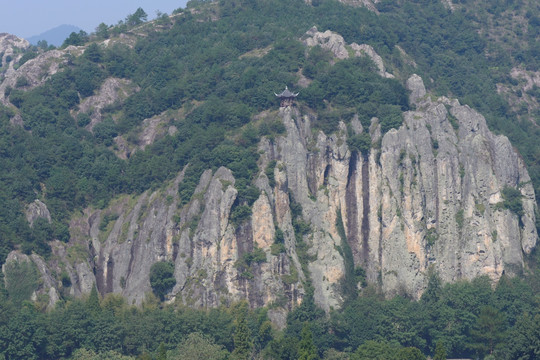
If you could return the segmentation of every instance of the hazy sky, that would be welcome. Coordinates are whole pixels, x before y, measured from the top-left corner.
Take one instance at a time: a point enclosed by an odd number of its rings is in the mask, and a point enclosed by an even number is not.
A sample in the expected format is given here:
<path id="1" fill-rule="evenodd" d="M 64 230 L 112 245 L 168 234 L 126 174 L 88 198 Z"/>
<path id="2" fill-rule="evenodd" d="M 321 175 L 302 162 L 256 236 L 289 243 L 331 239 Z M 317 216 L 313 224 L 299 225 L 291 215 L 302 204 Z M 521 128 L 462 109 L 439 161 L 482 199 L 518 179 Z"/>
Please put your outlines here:
<path id="1" fill-rule="evenodd" d="M 184 8 L 188 0 L 0 0 L 0 33 L 6 32 L 25 38 L 40 34 L 46 31 L 63 24 L 74 25 L 90 33 L 102 22 L 108 25 L 114 25 L 120 20 L 124 20 L 126 16 L 134 13 L 139 6 L 147 13 L 150 19 L 154 18 L 157 10 L 169 14 L 174 10 L 180 7 Z"/>

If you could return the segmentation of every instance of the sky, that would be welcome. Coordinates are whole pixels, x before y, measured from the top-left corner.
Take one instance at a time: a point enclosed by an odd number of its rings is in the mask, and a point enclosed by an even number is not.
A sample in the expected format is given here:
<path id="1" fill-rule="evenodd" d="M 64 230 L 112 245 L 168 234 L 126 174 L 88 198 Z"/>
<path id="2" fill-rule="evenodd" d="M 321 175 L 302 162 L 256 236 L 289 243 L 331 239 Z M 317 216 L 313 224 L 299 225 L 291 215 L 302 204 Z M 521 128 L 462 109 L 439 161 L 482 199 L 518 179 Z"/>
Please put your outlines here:
<path id="1" fill-rule="evenodd" d="M 40 34 L 51 29 L 64 24 L 77 26 L 89 33 L 94 32 L 96 27 L 102 22 L 108 25 L 117 24 L 119 20 L 124 20 L 128 15 L 133 13 L 140 7 L 147 13 L 149 20 L 155 17 L 158 10 L 164 13 L 171 14 L 173 10 L 185 7 L 187 0 L 0 0 L 0 33 L 10 33 L 25 38 Z"/>

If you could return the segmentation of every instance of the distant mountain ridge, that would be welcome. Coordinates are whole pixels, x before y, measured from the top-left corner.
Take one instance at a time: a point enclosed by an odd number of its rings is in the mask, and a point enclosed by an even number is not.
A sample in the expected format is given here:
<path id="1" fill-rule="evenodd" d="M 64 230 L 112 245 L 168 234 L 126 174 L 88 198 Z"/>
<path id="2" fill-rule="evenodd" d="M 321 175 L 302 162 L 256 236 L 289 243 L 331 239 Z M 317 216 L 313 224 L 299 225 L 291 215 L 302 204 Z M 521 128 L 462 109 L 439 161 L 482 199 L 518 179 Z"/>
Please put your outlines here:
<path id="1" fill-rule="evenodd" d="M 42 40 L 46 40 L 48 44 L 58 46 L 62 45 L 63 41 L 73 32 L 79 32 L 81 29 L 73 25 L 64 24 L 59 26 L 41 33 L 41 34 L 30 37 L 27 40 L 33 45 L 37 45 L 38 41 Z"/>

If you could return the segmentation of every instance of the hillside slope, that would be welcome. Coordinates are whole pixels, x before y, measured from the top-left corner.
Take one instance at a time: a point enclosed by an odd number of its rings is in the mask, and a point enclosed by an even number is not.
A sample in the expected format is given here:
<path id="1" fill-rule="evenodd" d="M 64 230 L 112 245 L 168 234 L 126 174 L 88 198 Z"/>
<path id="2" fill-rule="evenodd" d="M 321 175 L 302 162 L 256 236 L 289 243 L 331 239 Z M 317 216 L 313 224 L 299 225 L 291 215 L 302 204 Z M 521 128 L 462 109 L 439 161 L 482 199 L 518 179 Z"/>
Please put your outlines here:
<path id="1" fill-rule="evenodd" d="M 46 294 L 51 305 L 62 296 L 87 294 L 95 283 L 101 293 L 120 293 L 140 305 L 152 289 L 150 279 L 152 265 L 163 260 L 174 265 L 175 285 L 165 290 L 165 298 L 200 307 L 213 307 L 246 298 L 252 307 L 270 306 L 277 322 L 309 293 L 324 310 L 336 309 L 370 283 L 388 295 L 405 294 L 418 299 L 426 287 L 429 272 L 436 271 L 447 282 L 487 275 L 496 282 L 503 274 L 520 275 L 527 270 L 525 259 L 537 242 L 537 146 L 529 145 L 535 134 L 532 121 L 518 122 L 496 90 L 483 41 L 465 19 L 438 2 L 378 3 L 376 11 L 325 1 L 312 5 L 301 2 L 262 1 L 199 3 L 150 23 L 117 26 L 90 37 L 85 45 L 45 51 L 4 35 L 4 51 L 0 89 L 1 159 L 5 174 L 0 178 L 4 208 L 0 210 L 2 261 L 24 261 L 28 253 L 43 277 L 35 293 Z M 280 108 L 274 94 L 286 86 L 300 91 L 296 106 Z M 493 134 L 488 125 L 511 136 Z M 527 152 L 524 160 L 512 145 Z M 478 104 L 486 118 L 470 107 Z M 431 35 L 422 26 L 434 23 Z"/>

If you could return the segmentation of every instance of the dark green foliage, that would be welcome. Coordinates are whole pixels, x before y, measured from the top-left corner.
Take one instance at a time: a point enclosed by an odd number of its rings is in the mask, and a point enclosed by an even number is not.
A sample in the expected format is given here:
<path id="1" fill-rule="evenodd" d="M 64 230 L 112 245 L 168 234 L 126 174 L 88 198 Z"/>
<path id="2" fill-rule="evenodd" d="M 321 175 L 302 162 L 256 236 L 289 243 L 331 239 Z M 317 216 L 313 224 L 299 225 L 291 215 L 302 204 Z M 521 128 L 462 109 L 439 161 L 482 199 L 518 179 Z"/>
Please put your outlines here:
<path id="1" fill-rule="evenodd" d="M 26 52 L 19 60 L 18 65 L 20 66 L 22 65 L 28 61 L 35 58 L 39 55 L 37 52 L 33 51 L 28 51 L 30 52 Z"/>
<path id="2" fill-rule="evenodd" d="M 101 311 L 101 307 L 99 297 L 95 283 L 94 286 L 93 286 L 86 304 L 88 308 L 91 313 L 98 313 Z"/>
<path id="3" fill-rule="evenodd" d="M 347 144 L 351 151 L 363 154 L 367 154 L 371 148 L 371 138 L 369 134 L 364 132 L 360 134 L 355 134 L 351 136 L 347 139 Z"/>
<path id="4" fill-rule="evenodd" d="M 180 206 L 184 205 L 188 203 L 193 195 L 199 181 L 201 174 L 201 169 L 199 169 L 194 166 L 188 166 L 184 174 L 184 179 L 180 182 L 178 190 L 180 199 Z"/>
<path id="5" fill-rule="evenodd" d="M 275 185 L 275 179 L 274 172 L 276 164 L 276 160 L 273 160 L 269 162 L 265 170 L 265 175 L 267 176 L 270 187 L 273 188 Z"/>
<path id="6" fill-rule="evenodd" d="M 174 276 L 174 263 L 165 261 L 161 261 L 153 264 L 150 270 L 150 282 L 153 292 L 162 300 L 164 300 L 166 294 L 173 288 L 176 283 L 176 280 Z"/>
<path id="7" fill-rule="evenodd" d="M 401 112 L 408 109 L 408 102 L 405 90 L 400 83 L 395 80 L 382 78 L 377 74 L 373 63 L 367 57 L 359 57 L 341 61 L 332 67 L 328 68 L 327 72 L 321 75 L 306 89 L 302 93 L 302 97 L 310 107 L 322 110 L 325 104 L 323 100 L 329 101 L 335 105 L 346 108 L 356 108 L 363 125 L 369 127 L 369 120 L 373 117 L 380 118 L 383 134 L 390 129 L 399 127 L 402 123 Z M 333 110 L 319 113 L 320 120 L 315 124 L 326 133 L 331 133 L 337 129 L 337 125 L 341 117 L 337 111 Z"/>
<path id="8" fill-rule="evenodd" d="M 163 342 L 159 345 L 157 352 L 157 354 L 155 358 L 157 360 L 167 360 L 167 355 L 165 345 Z"/>
<path id="9" fill-rule="evenodd" d="M 400 106 L 394 105 L 387 105 L 381 106 L 378 110 L 377 115 L 380 121 L 381 126 L 381 130 L 383 134 L 392 129 L 396 129 L 400 127 L 403 121 L 402 116 L 402 112 L 404 105 Z"/>
<path id="10" fill-rule="evenodd" d="M 399 349 L 396 356 L 396 360 L 426 360 L 426 358 L 418 348 L 412 347 L 406 347 Z"/>
<path id="11" fill-rule="evenodd" d="M 127 16 L 125 22 L 128 26 L 132 26 L 139 25 L 146 21 L 148 16 L 145 11 L 141 8 L 139 7 L 134 13 Z"/>
<path id="12" fill-rule="evenodd" d="M 301 339 L 302 330 L 307 323 L 309 323 L 309 329 L 312 335 L 313 342 L 317 350 L 322 353 L 331 346 L 331 343 L 335 340 L 332 334 L 329 334 L 329 324 L 327 319 L 323 310 L 316 306 L 313 297 L 313 289 L 308 287 L 302 303 L 287 315 L 287 327 L 285 330 L 285 336 L 295 340 L 294 353 L 298 351 L 298 346 Z"/>
<path id="13" fill-rule="evenodd" d="M 218 360 L 223 360 L 227 359 L 228 352 L 221 345 L 215 344 L 214 339 L 197 332 L 190 334 L 179 344 L 177 348 L 169 353 L 171 355 L 170 359 L 182 359 L 180 358 L 193 359 Z"/>
<path id="14" fill-rule="evenodd" d="M 504 335 L 503 330 L 505 326 L 505 320 L 504 315 L 494 308 L 490 306 L 483 306 L 480 310 L 477 320 L 471 332 L 474 342 L 472 346 L 482 357 L 488 354 L 492 355 L 496 347 L 502 340 Z"/>
<path id="15" fill-rule="evenodd" d="M 437 241 L 439 236 L 437 232 L 436 228 L 430 228 L 426 230 L 426 242 L 428 246 L 433 246 L 436 242 Z"/>
<path id="16" fill-rule="evenodd" d="M 230 217 L 233 224 L 238 225 L 249 218 L 251 216 L 252 212 L 250 206 L 246 205 L 239 205 L 235 207 L 232 209 Z"/>
<path id="17" fill-rule="evenodd" d="M 95 30 L 95 35 L 100 39 L 105 39 L 109 38 L 109 26 L 108 26 L 104 23 L 100 23 Z"/>
<path id="18" fill-rule="evenodd" d="M 28 79 L 24 76 L 21 76 L 17 78 L 16 85 L 15 83 L 16 88 L 21 88 L 29 85 L 29 83 Z"/>
<path id="19" fill-rule="evenodd" d="M 37 269 L 33 262 L 21 260 L 22 261 L 12 261 L 5 264 L 5 273 L 6 289 L 10 300 L 17 306 L 21 306 L 24 301 L 29 300 L 33 292 L 37 289 L 39 277 Z"/>
<path id="20" fill-rule="evenodd" d="M 503 207 L 513 212 L 519 217 L 523 216 L 523 212 L 522 195 L 519 190 L 509 186 L 505 186 L 502 191 L 502 196 L 504 200 L 502 204 Z"/>
<path id="21" fill-rule="evenodd" d="M 258 264 L 266 261 L 266 256 L 265 251 L 257 247 L 254 247 L 253 251 L 245 253 L 236 261 L 234 265 L 238 270 L 241 276 L 248 279 L 252 279 L 253 277 L 252 269 L 252 265 Z"/>
<path id="22" fill-rule="evenodd" d="M 351 356 L 351 360 L 366 360 L 370 359 L 377 360 L 425 360 L 426 358 L 419 349 L 412 347 L 401 347 L 398 345 L 382 342 L 368 341 L 360 346 Z"/>
<path id="23" fill-rule="evenodd" d="M 330 66 L 330 62 L 333 58 L 333 54 L 328 50 L 324 49 L 319 46 L 315 46 L 309 50 L 308 55 L 305 61 L 303 70 L 303 74 L 307 77 L 313 79 L 317 78 L 318 76 L 327 72 Z"/>
<path id="24" fill-rule="evenodd" d="M 460 209 L 456 212 L 455 216 L 455 220 L 457 224 L 459 229 L 462 229 L 464 224 L 464 209 Z"/>
<path id="25" fill-rule="evenodd" d="M 104 230 L 105 232 L 110 223 L 115 221 L 119 218 L 118 214 L 112 213 L 105 213 L 99 225 L 99 230 L 103 232 Z"/>
<path id="26" fill-rule="evenodd" d="M 111 146 L 113 143 L 113 139 L 118 135 L 117 126 L 112 119 L 113 118 L 108 117 L 106 119 L 94 126 L 93 131 L 96 140 L 106 146 Z"/>
<path id="27" fill-rule="evenodd" d="M 91 120 L 90 116 L 88 114 L 84 113 L 80 113 L 77 117 L 77 125 L 80 127 L 84 127 L 90 124 Z"/>
<path id="28" fill-rule="evenodd" d="M 285 238 L 283 232 L 280 228 L 276 226 L 275 229 L 274 242 L 271 246 L 271 251 L 272 255 L 276 256 L 280 254 L 281 253 L 285 253 L 286 249 L 284 244 L 285 242 Z"/>
<path id="29" fill-rule="evenodd" d="M 167 353 L 168 358 L 185 357 L 198 358 L 190 354 L 204 354 L 210 359 L 224 359 L 231 351 L 233 359 L 262 355 L 277 359 L 297 359 L 304 354 L 319 356 L 331 349 L 343 352 L 352 359 L 425 359 L 423 354 L 435 354 L 436 359 L 445 358 L 442 342 L 449 358 L 475 358 L 480 350 L 477 345 L 488 346 L 482 351 L 489 353 L 491 339 L 496 339 L 493 354 L 502 359 L 522 359 L 533 358 L 538 350 L 539 310 L 534 296 L 525 282 L 517 278 L 507 279 L 493 291 L 488 278 L 480 278 L 473 281 L 441 286 L 433 279 L 429 292 L 418 302 L 401 297 L 386 300 L 367 290 L 363 296 L 348 302 L 343 309 L 326 314 L 314 304 L 312 290 L 308 289 L 302 303 L 291 311 L 287 318 L 287 327 L 282 331 L 271 331 L 265 309 L 250 311 L 245 303 L 235 304 L 229 309 L 196 310 L 181 306 L 146 307 L 138 308 L 128 306 L 123 298 L 110 294 L 100 302 L 94 289 L 88 300 L 63 300 L 49 313 L 36 312 L 34 307 L 23 301 L 23 306 L 17 310 L 0 294 L 0 354 L 8 358 L 33 358 L 37 359 L 68 358 L 74 354 L 108 358 L 120 356 L 144 356 L 163 354 L 163 348 L 175 349 Z M 507 311 L 519 314 L 515 321 L 499 321 L 500 314 Z"/>
<path id="30" fill-rule="evenodd" d="M 81 46 L 85 44 L 88 40 L 88 35 L 85 31 L 81 30 L 78 33 L 74 32 L 71 33 L 68 38 L 65 39 L 62 45 L 62 47 L 66 47 L 72 45 L 77 46 Z"/>
<path id="31" fill-rule="evenodd" d="M 522 360 L 537 359 L 540 352 L 540 315 L 533 316 L 529 314 L 525 314 L 519 318 L 517 324 L 508 335 L 508 347 L 501 352 L 506 355 L 505 359 L 517 359 Z"/>
<path id="32" fill-rule="evenodd" d="M 434 360 L 445 360 L 447 359 L 446 350 L 443 343 L 440 341 L 436 343 L 435 353 L 433 359 Z"/>
<path id="33" fill-rule="evenodd" d="M 308 323 L 307 322 L 303 325 L 300 337 L 300 341 L 298 345 L 298 360 L 314 360 L 319 359 L 317 349 L 313 341 L 313 335 L 311 331 Z"/>
<path id="34" fill-rule="evenodd" d="M 270 120 L 262 122 L 259 126 L 258 131 L 259 136 L 268 136 L 269 138 L 273 138 L 276 136 L 284 134 L 286 131 L 286 129 L 283 123 L 280 119 L 276 119 L 274 120 Z"/>
<path id="35" fill-rule="evenodd" d="M 372 341 L 370 340 L 359 346 L 351 358 L 353 360 L 380 360 L 395 359 L 398 347 L 385 343 Z"/>
<path id="36" fill-rule="evenodd" d="M 243 302 L 237 307 L 236 311 L 236 315 L 234 335 L 234 349 L 232 354 L 233 359 L 241 360 L 245 360 L 250 359 L 253 345 L 251 341 L 251 335 L 250 330 L 248 326 L 247 319 L 247 311 L 248 307 L 247 303 Z"/>

